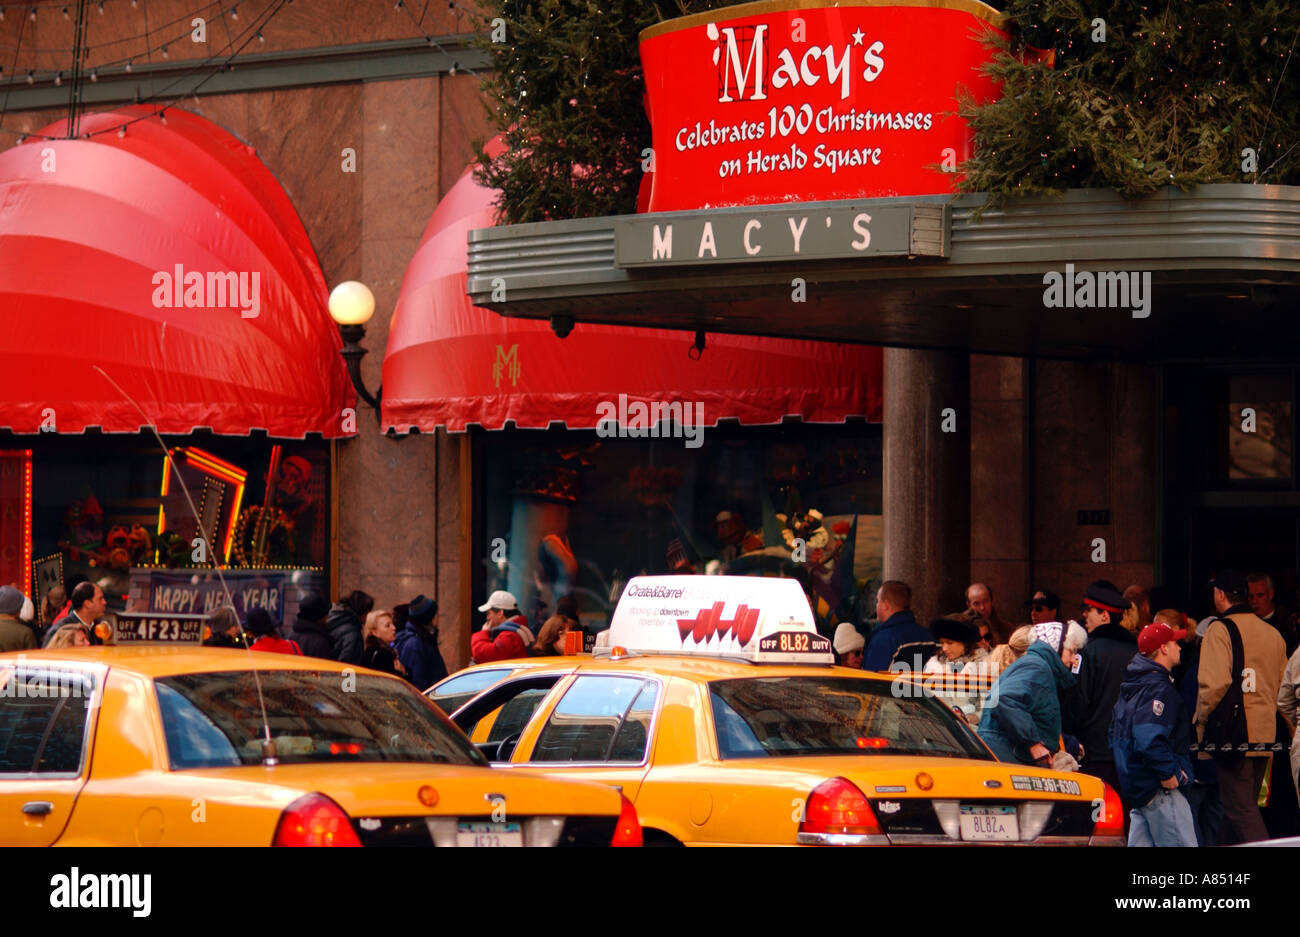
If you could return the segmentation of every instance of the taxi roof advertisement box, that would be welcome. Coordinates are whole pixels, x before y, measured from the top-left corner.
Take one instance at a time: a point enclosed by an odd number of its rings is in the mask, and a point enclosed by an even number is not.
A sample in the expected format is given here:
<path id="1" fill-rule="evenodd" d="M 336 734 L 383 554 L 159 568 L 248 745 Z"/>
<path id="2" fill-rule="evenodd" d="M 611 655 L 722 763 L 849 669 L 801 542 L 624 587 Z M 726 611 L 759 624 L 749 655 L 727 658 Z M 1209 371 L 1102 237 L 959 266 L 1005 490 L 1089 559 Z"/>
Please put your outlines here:
<path id="1" fill-rule="evenodd" d="M 813 613 L 797 580 L 738 576 L 683 576 L 638 576 L 629 581 L 620 598 L 611 623 L 610 645 L 635 652 L 744 658 L 759 663 L 833 663 L 830 640 L 816 633 Z"/>
<path id="2" fill-rule="evenodd" d="M 647 211 L 653 212 L 798 201 L 945 194 L 953 192 L 955 166 L 970 155 L 971 136 L 965 121 L 955 115 L 959 87 L 981 102 L 997 96 L 997 85 L 977 70 L 992 54 L 980 40 L 991 32 L 1003 36 L 1004 16 L 978 0 L 929 0 L 888 4 L 849 0 L 836 6 L 809 0 L 767 0 L 666 21 L 641 32 L 640 45 L 654 154 Z"/>

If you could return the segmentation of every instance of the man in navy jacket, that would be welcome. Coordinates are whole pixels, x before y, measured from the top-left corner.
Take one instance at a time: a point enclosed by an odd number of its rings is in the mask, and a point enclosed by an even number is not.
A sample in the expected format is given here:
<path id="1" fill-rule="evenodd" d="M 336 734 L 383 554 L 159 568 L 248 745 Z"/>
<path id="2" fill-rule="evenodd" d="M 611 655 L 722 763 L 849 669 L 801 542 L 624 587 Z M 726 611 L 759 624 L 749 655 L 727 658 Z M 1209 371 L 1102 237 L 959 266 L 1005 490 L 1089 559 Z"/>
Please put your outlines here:
<path id="1" fill-rule="evenodd" d="M 410 602 L 406 624 L 403 630 L 396 635 L 393 646 L 409 678 L 418 690 L 423 691 L 448 675 L 447 668 L 439 650 L 438 631 L 438 602 L 421 594 Z"/>
<path id="2" fill-rule="evenodd" d="M 1110 724 L 1109 738 L 1125 801 L 1131 805 L 1128 846 L 1197 846 L 1195 827 L 1189 804 L 1179 789 L 1192 783 L 1193 769 L 1190 753 L 1192 721 L 1170 672 L 1180 659 L 1179 640 L 1186 637 L 1185 630 L 1175 630 L 1165 623 L 1147 624 L 1138 637 L 1138 652 L 1130 662 Z"/>
<path id="3" fill-rule="evenodd" d="M 932 641 L 933 637 L 929 631 L 917 622 L 910 608 L 911 590 L 907 584 L 897 580 L 888 580 L 883 583 L 877 593 L 876 614 L 879 623 L 870 635 L 863 657 L 862 669 L 870 671 L 888 671 L 896 651 L 903 644 L 913 642 Z M 906 669 L 912 669 L 910 662 Z"/>

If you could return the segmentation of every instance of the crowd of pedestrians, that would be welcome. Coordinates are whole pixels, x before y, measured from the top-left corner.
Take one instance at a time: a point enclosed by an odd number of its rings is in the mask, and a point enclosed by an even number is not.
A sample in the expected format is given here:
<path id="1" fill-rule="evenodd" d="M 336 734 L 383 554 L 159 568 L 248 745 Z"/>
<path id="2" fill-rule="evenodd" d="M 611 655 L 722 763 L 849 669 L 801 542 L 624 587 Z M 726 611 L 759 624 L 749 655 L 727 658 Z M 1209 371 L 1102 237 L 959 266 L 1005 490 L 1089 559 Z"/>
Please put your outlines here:
<path id="1" fill-rule="evenodd" d="M 439 645 L 438 602 L 422 594 L 391 609 L 376 609 L 373 596 L 356 589 L 332 604 L 313 590 L 300 595 L 293 621 L 280 624 L 265 607 L 250 607 L 242 619 L 229 604 L 207 615 L 204 646 L 308 656 L 356 664 L 405 678 L 423 691 L 449 675 Z M 0 652 L 97 645 L 112 641 L 112 629 L 106 618 L 107 603 L 101 587 L 79 575 L 47 592 L 42 618 L 50 624 L 40 626 L 32 601 L 14 586 L 0 586 Z M 478 609 L 487 615 L 485 625 L 471 637 L 475 663 L 529 656 L 562 655 L 584 646 L 572 636 L 583 633 L 575 595 L 558 597 L 554 613 L 542 624 L 535 637 L 513 594 L 500 590 Z"/>
<path id="2" fill-rule="evenodd" d="M 286 632 L 263 607 L 249 610 L 242 628 L 232 608 L 219 609 L 209 616 L 207 645 L 311 656 L 351 663 L 403 677 L 423 691 L 449 675 L 439 645 L 438 602 L 422 594 L 391 609 L 376 609 L 373 597 L 357 589 L 331 605 L 317 593 L 309 592 L 300 597 L 294 622 Z M 576 598 L 570 594 L 557 600 L 555 612 L 534 636 L 512 593 L 497 590 L 479 610 L 487 615 L 484 625 L 471 638 L 473 661 L 478 663 L 537 655 L 560 655 L 573 648 L 570 635 L 581 631 Z M 5 624 L 0 614 L 0 635 Z"/>
<path id="3" fill-rule="evenodd" d="M 876 625 L 867 633 L 850 622 L 840 623 L 831 642 L 839 665 L 874 671 L 911 671 L 943 681 L 970 679 L 982 685 L 984 706 L 963 708 L 979 735 L 1000 760 L 1082 772 L 1099 777 L 1119 793 L 1128 815 L 1130 845 L 1226 845 L 1300 833 L 1300 735 L 1300 640 L 1295 613 L 1276 604 L 1274 586 L 1268 575 L 1225 569 L 1208 584 L 1215 612 L 1198 622 L 1187 618 L 1164 591 L 1132 585 L 1122 591 L 1105 579 L 1089 583 L 1072 618 L 1055 592 L 1038 589 L 1024 604 L 1029 623 L 1008 622 L 999 612 L 990 586 L 973 582 L 966 591 L 966 608 L 922 625 L 914 616 L 910 586 L 898 580 L 884 581 L 875 594 Z M 265 607 L 250 608 L 242 623 L 232 607 L 218 608 L 209 618 L 205 645 L 325 658 L 402 676 L 422 691 L 448 675 L 439 646 L 438 602 L 422 594 L 390 610 L 375 608 L 374 597 L 355 589 L 332 605 L 314 591 L 301 595 L 293 622 L 282 627 Z M 92 581 L 74 580 L 47 595 L 39 627 L 31 601 L 13 586 L 0 587 L 0 651 L 89 646 L 106 640 L 104 592 Z M 474 663 L 570 653 L 582 647 L 572 636 L 583 633 L 574 596 L 563 596 L 535 635 L 513 594 L 499 589 L 478 609 L 486 618 L 470 639 Z"/>
<path id="4" fill-rule="evenodd" d="M 53 587 L 45 597 L 41 619 L 49 623 L 40 626 L 33 601 L 12 585 L 0 586 L 0 651 L 14 651 L 102 644 L 105 639 L 104 618 L 106 603 L 102 588 L 78 574 L 68 582 L 70 593 L 61 585 Z"/>
<path id="5" fill-rule="evenodd" d="M 447 676 L 448 671 L 438 646 L 438 607 L 436 601 L 421 595 L 391 610 L 375 608 L 374 598 L 362 590 L 354 590 L 332 605 L 316 592 L 308 592 L 300 597 L 294 621 L 287 634 L 266 608 L 256 606 L 248 611 L 241 629 L 232 608 L 219 609 L 208 618 L 210 635 L 204 642 L 206 646 L 240 648 L 246 645 L 253 651 L 317 657 L 363 666 L 405 678 L 422 690 Z"/>
<path id="6" fill-rule="evenodd" d="M 926 677 L 955 675 L 990 678 L 976 731 L 1001 760 L 1083 772 L 1102 779 L 1119 794 L 1128 813 L 1130 845 L 1226 845 L 1300 834 L 1300 735 L 1300 653 L 1295 614 L 1274 604 L 1274 585 L 1266 574 L 1221 570 L 1207 586 L 1216 612 L 1197 623 L 1175 608 L 1167 593 L 1134 585 L 1122 591 L 1103 579 L 1086 586 L 1076 617 L 1063 616 L 1060 597 L 1040 589 L 1025 603 L 1031 622 L 1018 628 L 998 615 L 990 587 L 976 582 L 966 590 L 966 609 L 920 626 L 911 610 L 911 590 L 904 582 L 885 581 L 876 595 L 877 624 L 865 638 L 853 624 L 840 624 L 833 643 L 839 664 L 889 672 L 920 670 Z"/>

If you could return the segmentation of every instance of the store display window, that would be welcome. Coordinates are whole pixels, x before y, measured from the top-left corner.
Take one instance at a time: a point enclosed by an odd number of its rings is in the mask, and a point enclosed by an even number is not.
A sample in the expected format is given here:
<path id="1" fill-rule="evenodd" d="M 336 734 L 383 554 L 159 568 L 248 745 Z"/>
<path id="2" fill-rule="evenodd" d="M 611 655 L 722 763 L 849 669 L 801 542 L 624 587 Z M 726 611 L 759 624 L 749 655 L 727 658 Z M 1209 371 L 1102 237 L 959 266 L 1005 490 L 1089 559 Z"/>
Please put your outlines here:
<path id="1" fill-rule="evenodd" d="M 329 451 L 327 442 L 272 440 L 263 436 L 235 437 L 203 433 L 164 438 L 166 454 L 152 435 L 85 434 L 80 436 L 18 437 L 0 441 L 0 468 L 20 461 L 15 453 L 30 453 L 30 544 L 25 573 L 6 571 L 6 581 L 20 576 L 25 591 L 33 585 L 39 599 L 53 586 L 80 574 L 103 586 L 111 609 L 153 607 L 158 579 L 202 586 L 187 603 L 194 607 L 162 610 L 207 612 L 209 605 L 226 603 L 225 591 L 211 571 L 220 566 L 233 590 L 275 574 L 303 571 L 316 587 L 323 581 L 329 546 Z M 275 599 L 276 611 L 285 611 L 277 585 L 268 580 L 258 592 Z M 0 536 L 0 552 L 7 556 L 14 541 L 7 526 Z M 12 500 L 6 487 L 0 493 L 1 509 Z"/>
<path id="2" fill-rule="evenodd" d="M 505 588 L 517 597 L 531 624 L 539 628 L 567 592 L 576 595 L 584 628 L 602 629 L 627 579 L 634 575 L 676 573 L 790 576 L 802 581 L 823 630 L 839 621 L 861 619 L 867 583 L 880 577 L 882 561 L 880 425 L 854 422 L 829 427 L 790 422 L 768 427 L 721 426 L 705 430 L 698 449 L 672 438 L 599 438 L 594 431 L 507 431 L 482 434 L 483 523 L 479 527 L 484 563 L 482 594 Z"/>

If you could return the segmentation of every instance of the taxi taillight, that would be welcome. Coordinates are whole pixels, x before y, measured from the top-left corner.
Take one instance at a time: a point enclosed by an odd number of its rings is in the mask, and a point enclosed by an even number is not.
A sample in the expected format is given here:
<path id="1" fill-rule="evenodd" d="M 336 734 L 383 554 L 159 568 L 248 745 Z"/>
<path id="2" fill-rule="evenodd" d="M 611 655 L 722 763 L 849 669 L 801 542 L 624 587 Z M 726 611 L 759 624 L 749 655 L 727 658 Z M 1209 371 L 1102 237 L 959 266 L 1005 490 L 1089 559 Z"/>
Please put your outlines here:
<path id="1" fill-rule="evenodd" d="M 621 812 L 610 845 L 614 847 L 638 847 L 643 846 L 643 838 L 642 831 L 638 816 L 632 803 L 627 797 L 620 792 L 621 804 Z"/>
<path id="2" fill-rule="evenodd" d="M 844 778 L 837 777 L 827 780 L 814 789 L 807 801 L 804 818 L 799 827 L 799 833 L 821 834 L 884 835 L 882 830 L 864 794 L 852 783 Z"/>
<path id="3" fill-rule="evenodd" d="M 1104 784 L 1102 812 L 1094 824 L 1093 838 L 1124 838 L 1124 809 L 1118 793 L 1108 784 Z"/>
<path id="4" fill-rule="evenodd" d="M 360 842 L 353 829 L 348 815 L 331 798 L 319 793 L 312 793 L 296 800 L 286 808 L 280 819 L 272 845 L 277 846 L 361 846 Z"/>

